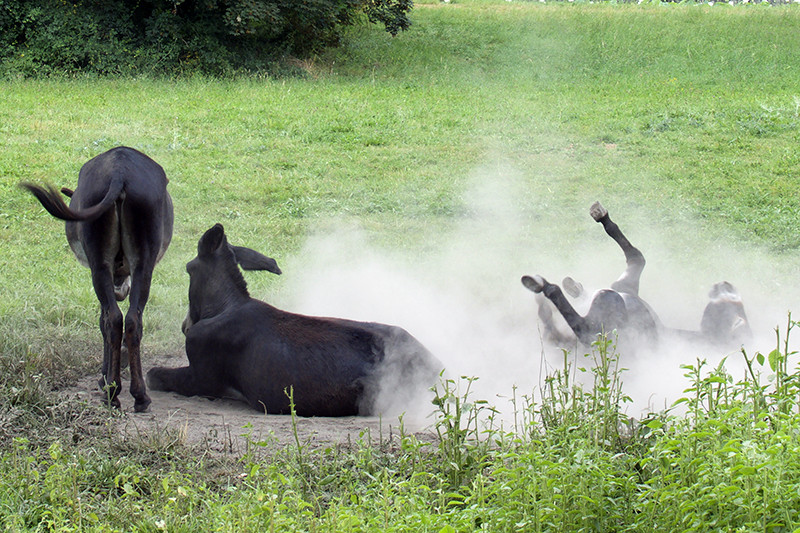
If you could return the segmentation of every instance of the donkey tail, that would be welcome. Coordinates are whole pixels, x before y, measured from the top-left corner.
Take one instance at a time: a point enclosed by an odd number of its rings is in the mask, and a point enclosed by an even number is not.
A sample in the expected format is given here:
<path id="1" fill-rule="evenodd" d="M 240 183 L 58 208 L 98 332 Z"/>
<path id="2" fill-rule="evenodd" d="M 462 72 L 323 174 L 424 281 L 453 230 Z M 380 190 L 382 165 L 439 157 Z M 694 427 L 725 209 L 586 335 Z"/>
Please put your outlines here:
<path id="1" fill-rule="evenodd" d="M 121 194 L 125 181 L 119 177 L 115 177 L 110 183 L 104 198 L 96 205 L 82 209 L 71 209 L 64 201 L 59 192 L 54 186 L 50 185 L 43 187 L 24 181 L 20 186 L 32 193 L 52 216 L 67 221 L 90 221 L 97 218 L 108 210 L 116 201 Z"/>

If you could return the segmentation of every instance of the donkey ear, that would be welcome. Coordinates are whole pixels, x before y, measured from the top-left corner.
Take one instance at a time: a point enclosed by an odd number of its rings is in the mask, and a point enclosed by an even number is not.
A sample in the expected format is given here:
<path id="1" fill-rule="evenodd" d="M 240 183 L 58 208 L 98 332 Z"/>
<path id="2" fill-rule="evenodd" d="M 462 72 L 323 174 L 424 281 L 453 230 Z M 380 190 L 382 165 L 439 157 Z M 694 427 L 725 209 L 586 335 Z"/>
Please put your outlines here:
<path id="1" fill-rule="evenodd" d="M 225 241 L 225 235 L 223 226 L 218 223 L 205 232 L 198 242 L 198 257 L 210 256 L 216 252 Z"/>
<path id="2" fill-rule="evenodd" d="M 238 246 L 231 246 L 237 261 L 243 270 L 265 270 L 279 275 L 282 273 L 275 260 L 251 249 Z"/>

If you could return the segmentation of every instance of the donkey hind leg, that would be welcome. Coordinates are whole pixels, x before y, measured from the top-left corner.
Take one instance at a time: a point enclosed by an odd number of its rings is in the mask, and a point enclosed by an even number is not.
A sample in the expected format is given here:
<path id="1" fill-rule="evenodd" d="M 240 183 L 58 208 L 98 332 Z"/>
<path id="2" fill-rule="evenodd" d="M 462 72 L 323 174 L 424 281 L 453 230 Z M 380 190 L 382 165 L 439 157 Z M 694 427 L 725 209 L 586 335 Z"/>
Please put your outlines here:
<path id="1" fill-rule="evenodd" d="M 111 280 L 110 271 L 100 268 L 96 268 L 91 271 L 96 294 L 100 303 L 101 310 L 99 322 L 99 326 L 103 337 L 103 352 L 102 375 L 98 382 L 98 386 L 106 395 L 106 399 L 110 406 L 120 408 L 120 403 L 118 397 L 121 388 L 120 363 L 120 355 L 123 333 L 123 316 L 116 302 L 113 291 L 113 284 Z"/>
<path id="2" fill-rule="evenodd" d="M 121 389 L 120 363 L 123 332 L 123 315 L 118 305 L 114 291 L 113 274 L 114 260 L 120 243 L 115 231 L 116 225 L 115 213 L 112 209 L 109 213 L 92 222 L 80 222 L 74 228 L 76 238 L 85 254 L 86 263 L 90 270 L 93 287 L 100 306 L 99 326 L 103 339 L 103 351 L 102 374 L 97 386 L 105 393 L 107 403 L 115 408 L 120 406 L 118 396 Z"/>
<path id="3" fill-rule="evenodd" d="M 599 202 L 595 202 L 590 208 L 590 214 L 594 220 L 602 224 L 606 232 L 620 247 L 625 255 L 627 265 L 626 269 L 618 279 L 610 287 L 616 291 L 630 294 L 638 296 L 640 278 L 645 265 L 645 260 L 642 252 L 632 245 L 620 230 L 617 224 L 610 219 L 608 212 Z"/>
<path id="4" fill-rule="evenodd" d="M 150 408 L 150 398 L 147 394 L 147 387 L 142 370 L 141 346 L 142 340 L 142 319 L 145 307 L 150 296 L 150 288 L 153 277 L 153 272 L 161 245 L 161 240 L 153 237 L 160 235 L 161 228 L 153 220 L 148 227 L 141 222 L 137 226 L 133 224 L 123 223 L 122 245 L 125 251 L 125 256 L 130 266 L 131 276 L 131 284 L 128 313 L 125 317 L 125 345 L 128 350 L 128 358 L 131 376 L 130 392 L 134 399 L 133 410 L 140 414 Z M 147 236 L 134 246 L 133 240 L 143 235 Z M 131 218 L 127 213 L 122 219 L 126 221 Z"/>
<path id="5" fill-rule="evenodd" d="M 130 305 L 125 318 L 125 345 L 127 349 L 130 369 L 130 392 L 134 399 L 134 412 L 145 412 L 149 407 L 151 400 L 147 394 L 145 381 L 143 376 L 141 360 L 141 342 L 143 331 L 143 312 L 149 296 L 151 278 L 149 274 L 152 270 L 152 266 L 142 269 L 138 267 L 132 275 L 132 289 L 130 295 Z"/>
<path id="6" fill-rule="evenodd" d="M 148 201 L 133 201 L 131 192 L 120 210 L 120 231 L 123 254 L 129 266 L 130 278 L 129 308 L 125 320 L 125 342 L 128 352 L 130 375 L 130 392 L 134 399 L 134 411 L 143 412 L 148 410 L 151 400 L 147 393 L 147 388 L 142 369 L 141 354 L 141 343 L 143 331 L 143 314 L 149 298 L 153 272 L 164 243 L 164 214 L 160 206 L 154 206 Z"/>

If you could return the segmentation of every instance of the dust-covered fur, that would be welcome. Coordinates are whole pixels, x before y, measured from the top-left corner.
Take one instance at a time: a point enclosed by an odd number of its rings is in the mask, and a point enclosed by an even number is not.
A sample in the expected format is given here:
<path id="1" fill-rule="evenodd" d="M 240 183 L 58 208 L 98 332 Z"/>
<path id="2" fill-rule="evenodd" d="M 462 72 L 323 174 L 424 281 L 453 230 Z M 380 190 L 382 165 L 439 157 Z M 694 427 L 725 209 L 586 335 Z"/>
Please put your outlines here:
<path id="1" fill-rule="evenodd" d="M 631 244 L 600 203 L 596 202 L 590 209 L 590 215 L 622 249 L 626 259 L 626 268 L 618 279 L 607 289 L 602 289 L 596 292 L 585 316 L 578 313 L 558 285 L 549 282 L 540 275 L 522 277 L 522 282 L 525 287 L 534 292 L 539 306 L 538 315 L 543 326 L 545 340 L 567 347 L 577 341 L 588 346 L 597 339 L 597 335 L 616 331 L 622 344 L 628 347 L 652 345 L 669 338 L 693 341 L 721 346 L 738 346 L 751 335 L 750 328 L 739 293 L 732 284 L 725 281 L 714 284 L 709 294 L 710 300 L 706 308 L 698 331 L 681 330 L 665 327 L 651 306 L 639 296 L 639 282 L 646 263 L 642 252 Z M 583 286 L 567 277 L 563 283 L 572 297 L 584 297 Z M 555 311 L 563 317 L 570 329 L 566 331 L 553 320 Z"/>

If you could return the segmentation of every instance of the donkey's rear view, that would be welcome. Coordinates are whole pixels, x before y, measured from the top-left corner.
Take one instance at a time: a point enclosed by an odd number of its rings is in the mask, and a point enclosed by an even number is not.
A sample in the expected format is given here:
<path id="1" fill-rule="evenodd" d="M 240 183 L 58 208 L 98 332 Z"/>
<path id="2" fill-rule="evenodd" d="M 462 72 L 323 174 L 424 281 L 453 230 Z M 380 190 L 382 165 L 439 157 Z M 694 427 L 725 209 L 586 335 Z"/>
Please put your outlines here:
<path id="1" fill-rule="evenodd" d="M 143 311 L 148 300 L 153 270 L 170 243 L 173 226 L 173 205 L 166 188 L 168 181 L 163 168 L 143 153 L 128 147 L 117 147 L 95 157 L 82 166 L 76 190 L 62 189 L 71 199 L 69 207 L 55 188 L 23 183 L 23 187 L 33 193 L 51 215 L 66 221 L 67 239 L 77 259 L 91 270 L 92 282 L 101 307 L 100 326 L 104 343 L 102 375 L 98 385 L 107 392 L 109 404 L 119 408 L 121 352 L 123 341 L 129 357 L 131 376 L 130 392 L 135 399 L 135 412 L 147 411 L 150 403 L 142 373 L 140 350 Z M 129 296 L 129 309 L 124 318 L 117 303 Z"/>

